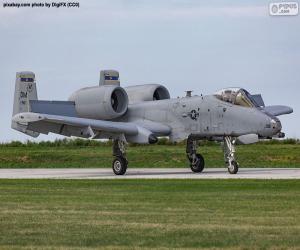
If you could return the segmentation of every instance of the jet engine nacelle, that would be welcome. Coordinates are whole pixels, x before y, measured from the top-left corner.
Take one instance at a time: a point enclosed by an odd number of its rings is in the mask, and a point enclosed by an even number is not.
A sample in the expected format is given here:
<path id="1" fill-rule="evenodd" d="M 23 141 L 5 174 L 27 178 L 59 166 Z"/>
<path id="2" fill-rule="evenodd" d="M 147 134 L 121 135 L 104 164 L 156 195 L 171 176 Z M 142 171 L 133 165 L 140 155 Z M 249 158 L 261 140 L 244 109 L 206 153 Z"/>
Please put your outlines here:
<path id="1" fill-rule="evenodd" d="M 128 97 L 126 91 L 121 87 L 114 85 L 105 85 L 101 86 L 89 87 L 80 89 L 75 92 L 70 96 L 69 101 L 75 101 L 75 109 L 79 117 L 85 118 L 96 119 L 104 119 L 102 120 L 113 119 L 121 116 L 127 111 L 128 105 Z"/>
<path id="2" fill-rule="evenodd" d="M 168 89 L 162 85 L 158 84 L 146 84 L 144 85 L 140 85 L 132 86 L 124 88 L 126 91 L 128 95 L 129 101 L 129 103 L 133 103 L 147 101 L 161 100 L 166 99 L 170 99 L 170 95 Z"/>

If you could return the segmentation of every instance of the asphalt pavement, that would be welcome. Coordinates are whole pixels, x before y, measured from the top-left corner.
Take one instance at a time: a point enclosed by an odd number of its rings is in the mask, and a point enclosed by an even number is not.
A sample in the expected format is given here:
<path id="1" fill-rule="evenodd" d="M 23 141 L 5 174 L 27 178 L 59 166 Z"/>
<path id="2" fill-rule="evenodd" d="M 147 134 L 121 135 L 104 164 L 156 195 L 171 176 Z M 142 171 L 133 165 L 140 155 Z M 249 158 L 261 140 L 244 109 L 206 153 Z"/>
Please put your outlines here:
<path id="1" fill-rule="evenodd" d="M 204 169 L 202 173 L 193 173 L 189 168 L 128 168 L 126 174 L 122 176 L 115 176 L 111 168 L 66 168 L 48 169 L 36 168 L 34 169 L 30 168 L 22 169 L 0 169 L 0 179 L 79 179 L 300 179 L 300 168 L 240 168 L 238 173 L 234 175 L 228 173 L 226 168 L 210 168 Z"/>

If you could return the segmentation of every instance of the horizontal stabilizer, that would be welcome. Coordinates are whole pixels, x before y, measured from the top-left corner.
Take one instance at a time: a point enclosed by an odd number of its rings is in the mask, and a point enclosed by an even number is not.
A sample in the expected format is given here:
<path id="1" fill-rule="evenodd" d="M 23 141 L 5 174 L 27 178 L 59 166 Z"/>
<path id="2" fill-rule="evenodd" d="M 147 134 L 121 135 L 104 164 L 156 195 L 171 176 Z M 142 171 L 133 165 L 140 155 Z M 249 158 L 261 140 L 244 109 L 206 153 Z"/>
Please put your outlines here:
<path id="1" fill-rule="evenodd" d="M 291 107 L 279 105 L 274 105 L 270 106 L 267 106 L 263 108 L 266 112 L 272 115 L 277 116 L 285 114 L 289 114 L 293 112 L 293 109 Z"/>

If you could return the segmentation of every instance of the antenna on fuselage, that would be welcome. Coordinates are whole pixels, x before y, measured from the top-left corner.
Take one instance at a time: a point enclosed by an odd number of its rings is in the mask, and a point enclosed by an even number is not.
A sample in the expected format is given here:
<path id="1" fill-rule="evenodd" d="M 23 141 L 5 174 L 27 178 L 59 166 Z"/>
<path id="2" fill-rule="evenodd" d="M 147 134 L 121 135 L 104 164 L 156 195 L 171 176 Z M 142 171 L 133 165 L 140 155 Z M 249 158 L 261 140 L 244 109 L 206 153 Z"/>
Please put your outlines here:
<path id="1" fill-rule="evenodd" d="M 194 91 L 190 90 L 186 90 L 188 91 L 184 91 L 186 92 L 186 96 L 184 97 L 192 97 L 192 92 Z"/>

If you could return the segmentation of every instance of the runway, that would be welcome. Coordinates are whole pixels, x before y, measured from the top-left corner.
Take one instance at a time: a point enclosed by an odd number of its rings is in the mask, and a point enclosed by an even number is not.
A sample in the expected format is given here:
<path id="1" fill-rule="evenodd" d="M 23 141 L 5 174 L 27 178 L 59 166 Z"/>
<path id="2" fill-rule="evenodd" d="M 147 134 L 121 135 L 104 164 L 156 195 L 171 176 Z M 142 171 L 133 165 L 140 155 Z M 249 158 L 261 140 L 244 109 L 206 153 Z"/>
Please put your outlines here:
<path id="1" fill-rule="evenodd" d="M 0 169 L 0 179 L 300 179 L 300 168 L 240 168 L 238 173 L 234 175 L 229 174 L 225 168 L 207 168 L 201 173 L 193 173 L 189 168 L 129 168 L 124 176 L 115 176 L 111 168 L 77 168 L 37 169 L 28 169 Z"/>

